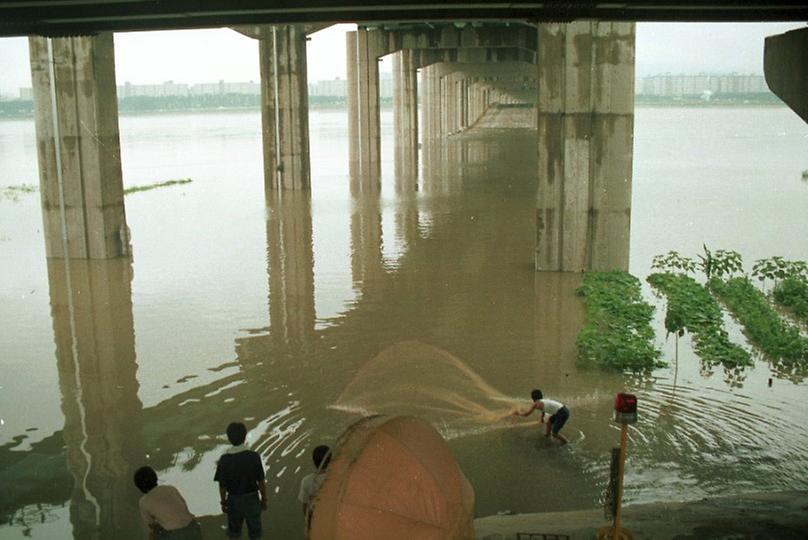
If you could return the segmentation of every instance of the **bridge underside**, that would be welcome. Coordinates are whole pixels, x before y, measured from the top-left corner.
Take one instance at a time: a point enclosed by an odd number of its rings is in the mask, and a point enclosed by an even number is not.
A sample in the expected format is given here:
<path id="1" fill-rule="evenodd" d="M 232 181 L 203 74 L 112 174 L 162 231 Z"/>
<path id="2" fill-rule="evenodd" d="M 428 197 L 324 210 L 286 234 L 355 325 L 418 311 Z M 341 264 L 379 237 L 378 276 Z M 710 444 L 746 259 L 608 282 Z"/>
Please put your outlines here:
<path id="1" fill-rule="evenodd" d="M 0 36 L 37 34 L 51 36 L 76 35 L 109 31 L 154 30 L 213 27 L 253 24 L 320 23 L 392 21 L 503 20 L 507 19 L 535 22 L 567 22 L 576 20 L 627 21 L 716 21 L 802 21 L 808 19 L 808 7 L 792 2 L 774 2 L 763 0 L 747 0 L 743 2 L 712 0 L 698 3 L 666 0 L 653 1 L 641 0 L 622 2 L 570 2 L 562 0 L 494 2 L 433 2 L 429 0 L 389 0 L 383 3 L 377 2 L 330 0 L 303 0 L 269 3 L 264 0 L 242 0 L 238 2 L 223 0 L 203 0 L 192 2 L 185 0 L 125 0 L 113 2 L 106 0 L 20 0 L 0 4 Z"/>

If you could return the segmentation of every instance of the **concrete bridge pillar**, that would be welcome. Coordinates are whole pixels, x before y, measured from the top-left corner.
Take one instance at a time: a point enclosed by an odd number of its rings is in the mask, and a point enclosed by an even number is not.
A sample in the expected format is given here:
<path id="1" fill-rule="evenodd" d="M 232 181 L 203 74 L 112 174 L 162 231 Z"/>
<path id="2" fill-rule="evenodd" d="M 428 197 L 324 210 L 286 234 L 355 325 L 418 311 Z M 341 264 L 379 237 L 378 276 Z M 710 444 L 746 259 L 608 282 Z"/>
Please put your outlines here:
<path id="1" fill-rule="evenodd" d="M 360 27 L 357 31 L 346 33 L 347 59 L 347 91 L 348 95 L 350 172 L 352 178 L 364 184 L 378 185 L 380 181 L 380 135 L 379 131 L 380 117 L 378 57 L 381 47 L 378 42 L 381 32 L 370 32 Z"/>
<path id="2" fill-rule="evenodd" d="M 47 256 L 56 258 L 107 259 L 129 254 L 129 241 L 125 215 L 121 166 L 114 59 L 113 34 L 102 33 L 96 36 L 57 38 L 29 37 L 29 46 L 33 88 L 43 222 Z"/>
<path id="3" fill-rule="evenodd" d="M 261 100 L 265 189 L 269 191 L 281 189 L 310 189 L 310 165 L 308 119 L 308 91 L 307 80 L 306 35 L 304 28 L 299 25 L 277 25 L 260 27 L 259 46 L 261 81 Z"/>
<path id="4" fill-rule="evenodd" d="M 540 24 L 538 31 L 538 123 L 539 169 L 536 264 L 537 270 L 566 271 L 628 269 L 633 146 L 635 29 L 634 23 L 574 22 L 565 24 Z"/>
<path id="5" fill-rule="evenodd" d="M 423 129 L 424 133 L 423 137 L 425 141 L 429 141 L 439 138 L 441 133 L 441 104 L 442 98 L 440 77 L 437 65 L 434 64 L 422 69 L 422 74 L 424 82 L 423 103 Z"/>
<path id="6" fill-rule="evenodd" d="M 416 176 L 418 167 L 418 131 L 417 96 L 417 73 L 412 50 L 402 50 L 393 54 L 394 113 L 395 163 L 397 177 Z"/>

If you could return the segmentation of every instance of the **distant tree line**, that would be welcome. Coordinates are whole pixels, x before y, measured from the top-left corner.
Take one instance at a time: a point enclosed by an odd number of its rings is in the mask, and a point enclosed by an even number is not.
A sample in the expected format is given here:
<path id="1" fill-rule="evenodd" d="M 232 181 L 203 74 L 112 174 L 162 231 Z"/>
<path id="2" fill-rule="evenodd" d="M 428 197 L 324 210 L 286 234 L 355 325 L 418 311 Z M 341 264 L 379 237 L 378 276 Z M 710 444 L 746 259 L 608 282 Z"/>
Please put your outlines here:
<path id="1" fill-rule="evenodd" d="M 699 95 L 685 96 L 670 96 L 648 95 L 639 94 L 635 96 L 635 103 L 640 104 L 701 104 L 708 105 L 713 104 L 717 105 L 732 104 L 776 104 L 781 103 L 780 99 L 774 94 L 770 92 L 762 93 L 716 93 L 709 96 L 709 99 Z"/>
<path id="2" fill-rule="evenodd" d="M 120 113 L 137 112 L 212 110 L 219 109 L 260 109 L 260 95 L 231 94 L 183 96 L 131 96 L 118 99 L 118 108 Z M 11 100 L 9 101 L 0 101 L 0 118 L 29 117 L 33 115 L 33 102 L 29 100 Z M 309 107 L 313 109 L 332 108 L 346 108 L 346 98 L 342 96 L 309 96 Z M 392 98 L 380 98 L 382 108 L 392 106 Z"/>

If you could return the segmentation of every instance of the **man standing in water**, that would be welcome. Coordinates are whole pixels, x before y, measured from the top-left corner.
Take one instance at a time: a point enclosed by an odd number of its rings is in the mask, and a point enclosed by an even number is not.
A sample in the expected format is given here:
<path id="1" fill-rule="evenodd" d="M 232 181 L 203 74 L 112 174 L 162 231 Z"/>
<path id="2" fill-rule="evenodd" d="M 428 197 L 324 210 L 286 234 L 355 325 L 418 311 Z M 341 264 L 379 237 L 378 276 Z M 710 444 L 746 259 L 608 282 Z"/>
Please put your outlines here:
<path id="1" fill-rule="evenodd" d="M 529 415 L 535 410 L 541 410 L 541 422 L 544 423 L 544 415 L 549 413 L 550 417 L 547 423 L 545 436 L 549 437 L 551 436 L 562 444 L 566 444 L 569 441 L 562 435 L 559 432 L 569 418 L 569 410 L 565 405 L 557 401 L 543 398 L 542 390 L 534 389 L 531 393 L 532 405 L 526 412 L 522 413 L 518 411 L 514 411 L 513 415 L 517 415 L 525 417 Z"/>
<path id="2" fill-rule="evenodd" d="M 233 445 L 218 461 L 214 481 L 219 483 L 222 510 L 228 514 L 228 537 L 233 538 L 240 538 L 243 522 L 246 521 L 250 540 L 261 538 L 262 534 L 261 511 L 267 509 L 265 474 L 260 455 L 256 452 L 248 449 L 245 444 L 247 429 L 243 423 L 235 422 L 228 425 L 226 432 L 229 442 Z"/>

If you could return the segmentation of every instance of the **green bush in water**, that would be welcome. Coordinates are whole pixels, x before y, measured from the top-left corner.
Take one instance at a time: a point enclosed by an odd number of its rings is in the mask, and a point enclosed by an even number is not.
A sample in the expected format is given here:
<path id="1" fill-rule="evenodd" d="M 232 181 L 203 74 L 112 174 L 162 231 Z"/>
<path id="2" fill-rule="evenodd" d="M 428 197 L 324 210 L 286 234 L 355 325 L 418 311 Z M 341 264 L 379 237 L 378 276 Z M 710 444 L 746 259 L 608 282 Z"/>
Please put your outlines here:
<path id="1" fill-rule="evenodd" d="M 586 323 L 576 339 L 577 355 L 580 362 L 614 370 L 644 371 L 666 365 L 659 358 L 661 354 L 653 345 L 654 333 L 650 324 L 653 314 L 653 307 L 642 299 L 639 279 L 626 272 L 613 271 L 609 272 L 587 272 L 576 293 L 583 297 L 586 308 Z"/>
<path id="2" fill-rule="evenodd" d="M 805 371 L 791 368 L 808 367 L 808 338 L 802 337 L 796 327 L 784 321 L 768 302 L 764 294 L 753 285 L 747 277 L 740 277 L 726 280 L 714 278 L 709 281 L 708 286 L 729 309 L 744 327 L 748 337 L 771 359 L 791 373 Z"/>
<path id="3" fill-rule="evenodd" d="M 777 285 L 773 292 L 773 298 L 779 304 L 788 308 L 803 322 L 808 324 L 808 282 L 795 278 L 786 278 Z"/>
<path id="4" fill-rule="evenodd" d="M 729 341 L 727 332 L 723 329 L 723 321 L 719 305 L 706 288 L 689 276 L 665 272 L 648 275 L 647 281 L 656 289 L 667 297 L 668 303 L 665 321 L 666 331 L 682 336 L 686 330 L 693 335 L 694 349 L 707 366 L 722 365 L 729 368 L 752 365 L 753 361 L 748 352 L 741 347 Z"/>

